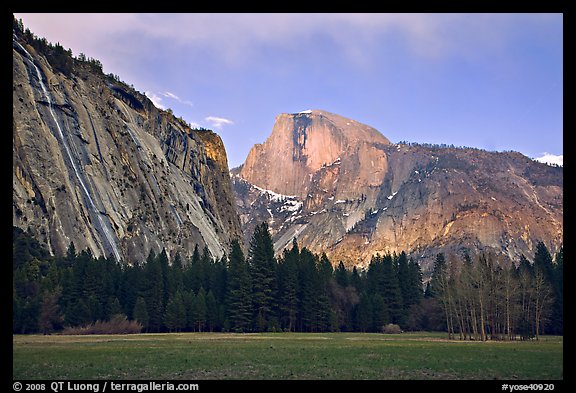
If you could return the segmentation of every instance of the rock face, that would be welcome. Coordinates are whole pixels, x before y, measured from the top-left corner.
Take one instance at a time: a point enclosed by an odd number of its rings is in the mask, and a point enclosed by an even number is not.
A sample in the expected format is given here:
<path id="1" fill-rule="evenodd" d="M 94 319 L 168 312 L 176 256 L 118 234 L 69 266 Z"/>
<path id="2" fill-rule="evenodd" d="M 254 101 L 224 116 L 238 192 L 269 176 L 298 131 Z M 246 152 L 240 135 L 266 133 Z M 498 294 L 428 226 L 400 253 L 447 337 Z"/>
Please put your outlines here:
<path id="1" fill-rule="evenodd" d="M 112 255 L 127 262 L 143 261 L 151 249 L 158 253 L 164 246 L 171 255 L 180 250 L 184 255 L 191 254 L 195 245 L 206 246 L 214 257 L 220 257 L 228 249 L 231 239 L 242 237 L 230 183 L 225 149 L 219 136 L 208 130 L 192 130 L 181 120 L 164 111 L 159 110 L 143 95 L 124 84 L 104 75 L 87 62 L 76 60 L 68 76 L 58 71 L 45 54 L 37 51 L 15 31 L 13 47 L 13 224 L 32 231 L 55 254 L 63 254 L 72 240 L 78 250 L 88 247 L 95 255 Z"/>
<path id="2" fill-rule="evenodd" d="M 387 168 L 386 157 L 380 153 L 382 147 L 391 144 L 386 138 L 373 128 L 355 121 L 325 111 L 313 110 L 293 114 L 280 114 L 277 118 L 271 135 L 264 144 L 253 147 L 239 173 L 240 177 L 256 185 L 282 194 L 299 196 L 304 199 L 316 182 L 313 176 L 321 172 L 334 172 L 336 177 L 322 176 L 326 187 L 332 187 L 332 181 L 339 177 L 344 182 L 358 189 L 377 185 Z M 341 193 L 345 194 L 347 190 L 341 189 Z M 335 172 L 326 168 L 337 169 Z"/>
<path id="3" fill-rule="evenodd" d="M 376 130 L 351 120 L 321 111 L 307 111 L 299 114 L 283 114 L 278 117 L 271 136 L 265 143 L 254 147 L 242 167 L 232 171 L 237 203 L 245 236 L 249 237 L 255 224 L 267 220 L 273 232 L 276 250 L 281 251 L 295 236 L 301 244 L 316 252 L 326 251 L 334 264 L 340 260 L 349 265 L 365 266 L 375 253 L 406 251 L 421 261 L 425 271 L 439 251 L 460 253 L 492 250 L 516 259 L 522 254 L 531 256 L 538 241 L 543 241 L 554 253 L 562 243 L 563 229 L 563 169 L 536 162 L 516 152 L 488 152 L 476 149 L 398 144 L 392 144 Z"/>

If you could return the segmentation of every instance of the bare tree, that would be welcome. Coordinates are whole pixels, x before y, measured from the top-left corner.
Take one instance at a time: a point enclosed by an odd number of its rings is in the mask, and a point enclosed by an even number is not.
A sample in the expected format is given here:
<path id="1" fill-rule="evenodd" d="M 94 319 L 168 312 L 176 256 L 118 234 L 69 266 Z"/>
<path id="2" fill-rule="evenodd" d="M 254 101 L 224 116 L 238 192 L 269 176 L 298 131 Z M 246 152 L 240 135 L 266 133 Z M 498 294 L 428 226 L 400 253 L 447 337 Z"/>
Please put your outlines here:
<path id="1" fill-rule="evenodd" d="M 551 312 L 550 307 L 552 303 L 552 292 L 549 284 L 546 280 L 544 273 L 539 269 L 535 269 L 533 284 L 534 300 L 534 320 L 535 336 L 538 341 L 541 329 L 547 320 Z"/>

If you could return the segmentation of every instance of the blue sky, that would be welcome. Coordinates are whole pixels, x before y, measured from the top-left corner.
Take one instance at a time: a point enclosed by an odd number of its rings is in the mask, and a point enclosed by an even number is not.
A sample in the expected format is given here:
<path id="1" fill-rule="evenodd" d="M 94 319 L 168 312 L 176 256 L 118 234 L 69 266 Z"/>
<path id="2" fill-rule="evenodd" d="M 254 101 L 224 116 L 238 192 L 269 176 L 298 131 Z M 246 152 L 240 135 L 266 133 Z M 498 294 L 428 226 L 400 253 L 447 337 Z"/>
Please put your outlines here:
<path id="1" fill-rule="evenodd" d="M 276 115 L 311 109 L 322 109 L 351 118 L 374 127 L 393 142 L 403 141 L 453 144 L 491 150 L 516 150 L 534 159 L 547 155 L 555 162 L 563 157 L 563 18 L 560 14 L 17 14 L 34 33 L 71 49 L 76 56 L 81 52 L 102 61 L 105 72 L 116 74 L 164 108 L 169 108 L 188 122 L 216 130 L 225 143 L 231 168 L 243 162 L 253 144 L 263 142 L 271 132 Z"/>

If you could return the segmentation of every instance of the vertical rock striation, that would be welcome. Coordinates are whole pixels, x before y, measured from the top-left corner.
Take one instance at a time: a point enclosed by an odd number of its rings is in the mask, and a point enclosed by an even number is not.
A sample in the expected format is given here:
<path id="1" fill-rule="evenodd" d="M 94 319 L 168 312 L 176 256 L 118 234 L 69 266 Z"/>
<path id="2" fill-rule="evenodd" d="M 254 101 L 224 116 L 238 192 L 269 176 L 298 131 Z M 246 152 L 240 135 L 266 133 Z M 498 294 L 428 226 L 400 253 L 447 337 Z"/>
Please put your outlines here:
<path id="1" fill-rule="evenodd" d="M 72 70 L 67 74 L 57 70 L 46 54 L 35 50 L 25 38 L 15 32 L 13 48 L 13 224 L 32 231 L 56 254 L 63 254 L 71 241 L 79 249 L 89 248 L 95 255 L 110 255 L 128 262 L 143 261 L 151 249 L 158 253 L 164 246 L 170 254 L 180 251 L 186 256 L 191 253 L 195 245 L 206 246 L 214 257 L 220 257 L 228 249 L 231 239 L 241 237 L 241 232 L 230 183 L 226 153 L 220 138 L 211 131 L 191 129 L 185 122 L 155 107 L 148 98 L 123 83 L 103 74 L 88 62 L 73 60 Z"/>

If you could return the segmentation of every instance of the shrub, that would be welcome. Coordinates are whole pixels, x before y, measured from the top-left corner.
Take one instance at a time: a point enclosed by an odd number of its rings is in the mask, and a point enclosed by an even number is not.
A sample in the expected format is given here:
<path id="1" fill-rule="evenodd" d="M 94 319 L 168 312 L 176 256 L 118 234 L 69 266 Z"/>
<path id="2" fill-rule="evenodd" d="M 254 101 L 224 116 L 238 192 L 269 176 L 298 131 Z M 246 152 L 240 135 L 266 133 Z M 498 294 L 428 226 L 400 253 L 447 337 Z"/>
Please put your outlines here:
<path id="1" fill-rule="evenodd" d="M 382 333 L 387 334 L 398 334 L 403 332 L 398 324 L 388 324 L 382 327 Z"/>
<path id="2" fill-rule="evenodd" d="M 108 321 L 101 321 L 99 320 L 94 323 L 85 326 L 71 327 L 66 327 L 61 334 L 72 335 L 108 334 L 132 334 L 141 333 L 143 326 L 139 322 L 134 320 L 130 321 L 127 318 L 125 314 L 116 314 Z"/>

